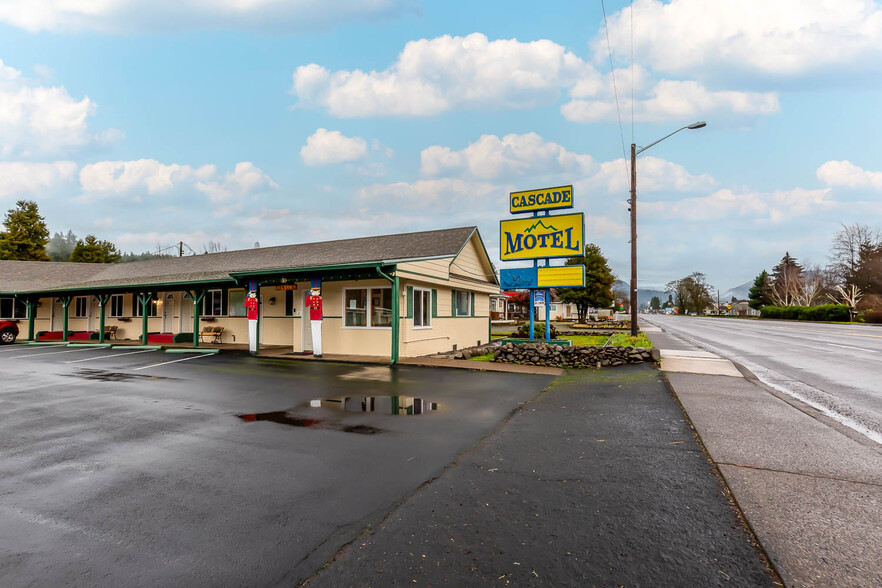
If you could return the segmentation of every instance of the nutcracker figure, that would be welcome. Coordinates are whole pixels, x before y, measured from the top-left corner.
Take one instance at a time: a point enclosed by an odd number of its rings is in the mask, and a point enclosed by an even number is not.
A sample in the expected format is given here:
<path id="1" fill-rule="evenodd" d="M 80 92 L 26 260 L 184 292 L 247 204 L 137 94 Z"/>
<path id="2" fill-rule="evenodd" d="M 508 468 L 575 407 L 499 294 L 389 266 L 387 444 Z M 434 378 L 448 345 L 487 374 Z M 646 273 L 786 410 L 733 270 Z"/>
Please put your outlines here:
<path id="1" fill-rule="evenodd" d="M 259 302 L 256 290 L 252 290 L 247 293 L 244 304 L 247 314 L 249 329 L 249 351 L 253 356 L 258 352 L 257 330 L 257 325 L 259 313 Z"/>
<path id="2" fill-rule="evenodd" d="M 311 288 L 309 294 L 306 298 L 306 306 L 309 310 L 309 317 L 311 324 L 313 351 L 314 356 L 318 358 L 322 357 L 321 337 L 323 316 L 322 309 L 322 300 L 320 288 Z"/>

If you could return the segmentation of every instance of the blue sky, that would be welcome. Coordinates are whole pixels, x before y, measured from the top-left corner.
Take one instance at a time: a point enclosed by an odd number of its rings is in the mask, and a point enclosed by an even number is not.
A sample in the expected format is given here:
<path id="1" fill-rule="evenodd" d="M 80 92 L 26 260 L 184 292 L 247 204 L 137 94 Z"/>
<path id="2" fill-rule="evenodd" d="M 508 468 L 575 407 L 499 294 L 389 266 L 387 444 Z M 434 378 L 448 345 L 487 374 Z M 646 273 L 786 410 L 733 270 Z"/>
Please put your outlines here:
<path id="1" fill-rule="evenodd" d="M 600 245 L 621 279 L 629 276 L 627 149 L 632 140 L 641 146 L 695 120 L 707 120 L 706 129 L 685 131 L 650 149 L 638 161 L 640 286 L 656 286 L 699 270 L 723 291 L 774 265 L 788 251 L 804 262 L 824 265 L 831 239 L 844 222 L 882 227 L 882 120 L 881 116 L 882 4 L 865 0 L 784 0 L 607 2 L 609 45 L 600 2 L 430 2 L 414 0 L 287 0 L 153 0 L 8 0 L 0 8 L 0 209 L 10 208 L 18 198 L 36 199 L 52 230 L 91 234 L 138 252 L 183 241 L 195 249 L 218 240 L 230 249 L 477 224 L 498 267 L 498 220 L 507 217 L 507 192 L 573 183 L 576 209 L 586 213 L 587 239 Z"/>

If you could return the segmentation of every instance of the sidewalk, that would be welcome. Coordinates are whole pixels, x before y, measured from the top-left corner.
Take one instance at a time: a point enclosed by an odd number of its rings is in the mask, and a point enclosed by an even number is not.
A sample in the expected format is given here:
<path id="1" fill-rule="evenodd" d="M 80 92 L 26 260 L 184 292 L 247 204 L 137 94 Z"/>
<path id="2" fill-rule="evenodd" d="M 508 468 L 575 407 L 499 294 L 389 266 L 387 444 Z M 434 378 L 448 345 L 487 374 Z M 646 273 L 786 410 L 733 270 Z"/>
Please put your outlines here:
<path id="1" fill-rule="evenodd" d="M 645 364 L 608 370 L 570 371 L 526 405 L 484 441 L 416 491 L 378 525 L 362 532 L 308 583 L 317 586 L 507 586 L 638 586 L 772 586 L 774 578 L 731 506 L 725 492 L 661 374 Z"/>
<path id="2" fill-rule="evenodd" d="M 729 376 L 696 373 L 704 364 L 666 366 L 662 365 L 673 388 L 708 451 L 722 473 L 747 520 L 788 586 L 823 586 L 882 587 L 882 447 L 799 402 L 763 385 L 743 369 Z M 654 345 L 682 356 L 702 355 L 693 347 L 657 329 L 648 334 Z M 719 358 L 712 361 L 732 363 Z"/>

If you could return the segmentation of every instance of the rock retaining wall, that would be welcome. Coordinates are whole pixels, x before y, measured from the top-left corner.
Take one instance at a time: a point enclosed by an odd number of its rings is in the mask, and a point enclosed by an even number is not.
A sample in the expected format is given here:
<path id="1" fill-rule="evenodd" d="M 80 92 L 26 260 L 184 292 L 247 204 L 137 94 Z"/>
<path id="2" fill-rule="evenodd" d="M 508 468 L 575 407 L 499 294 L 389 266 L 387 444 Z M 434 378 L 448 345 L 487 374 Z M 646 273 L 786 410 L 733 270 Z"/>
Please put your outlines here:
<path id="1" fill-rule="evenodd" d="M 509 343 L 500 347 L 494 351 L 494 362 L 555 367 L 582 368 L 616 366 L 647 361 L 656 361 L 660 358 L 658 350 L 639 347 L 615 346 L 602 347 L 592 346 L 583 346 L 563 347 L 540 342 L 514 345 Z"/>

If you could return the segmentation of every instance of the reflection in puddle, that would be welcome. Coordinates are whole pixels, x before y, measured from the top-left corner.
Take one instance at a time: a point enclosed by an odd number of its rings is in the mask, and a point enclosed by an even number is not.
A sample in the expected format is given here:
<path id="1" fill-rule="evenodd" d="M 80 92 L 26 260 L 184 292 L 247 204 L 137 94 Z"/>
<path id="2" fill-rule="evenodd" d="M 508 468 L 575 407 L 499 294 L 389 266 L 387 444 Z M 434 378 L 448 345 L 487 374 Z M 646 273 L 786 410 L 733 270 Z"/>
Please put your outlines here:
<path id="1" fill-rule="evenodd" d="M 360 434 L 376 434 L 384 431 L 378 428 L 365 425 L 346 425 L 325 420 L 304 418 L 293 415 L 285 411 L 274 411 L 273 412 L 246 414 L 237 415 L 245 422 L 266 421 L 292 426 L 319 429 L 332 430 Z"/>
<path id="2" fill-rule="evenodd" d="M 415 415 L 426 414 L 438 410 L 440 404 L 419 398 L 399 396 L 371 396 L 367 397 L 346 397 L 334 399 L 316 399 L 309 402 L 310 408 L 331 408 L 351 412 L 366 412 L 393 415 Z"/>
<path id="3" fill-rule="evenodd" d="M 154 376 L 138 374 L 133 374 L 118 372 L 111 372 L 94 369 L 81 369 L 75 372 L 62 374 L 69 377 L 78 377 L 84 379 L 111 382 L 123 382 L 136 380 L 168 379 L 160 376 Z"/>

